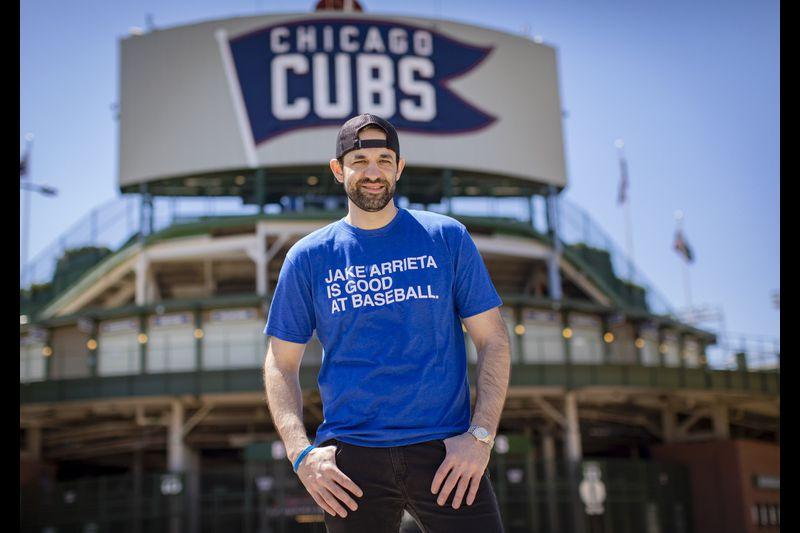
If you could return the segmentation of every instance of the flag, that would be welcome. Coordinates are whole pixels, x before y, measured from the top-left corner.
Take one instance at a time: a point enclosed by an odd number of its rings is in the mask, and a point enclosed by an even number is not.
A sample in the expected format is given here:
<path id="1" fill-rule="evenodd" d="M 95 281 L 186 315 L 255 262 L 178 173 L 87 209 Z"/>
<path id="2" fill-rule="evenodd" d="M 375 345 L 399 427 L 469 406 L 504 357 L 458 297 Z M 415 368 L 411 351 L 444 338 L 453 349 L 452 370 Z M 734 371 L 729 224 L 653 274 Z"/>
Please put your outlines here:
<path id="1" fill-rule="evenodd" d="M 29 163 L 31 147 L 31 142 L 32 136 L 26 136 L 24 153 L 21 158 L 20 163 L 20 178 L 27 175 L 29 170 Z"/>
<path id="2" fill-rule="evenodd" d="M 622 204 L 625 203 L 628 184 L 628 180 L 627 165 L 625 158 L 621 156 L 620 161 L 620 173 L 621 173 L 619 186 L 618 193 L 618 204 Z"/>
<path id="3" fill-rule="evenodd" d="M 675 236 L 674 245 L 674 249 L 680 254 L 681 254 L 688 263 L 692 263 L 694 259 L 692 251 L 688 243 L 684 237 L 681 229 L 677 229 Z"/>

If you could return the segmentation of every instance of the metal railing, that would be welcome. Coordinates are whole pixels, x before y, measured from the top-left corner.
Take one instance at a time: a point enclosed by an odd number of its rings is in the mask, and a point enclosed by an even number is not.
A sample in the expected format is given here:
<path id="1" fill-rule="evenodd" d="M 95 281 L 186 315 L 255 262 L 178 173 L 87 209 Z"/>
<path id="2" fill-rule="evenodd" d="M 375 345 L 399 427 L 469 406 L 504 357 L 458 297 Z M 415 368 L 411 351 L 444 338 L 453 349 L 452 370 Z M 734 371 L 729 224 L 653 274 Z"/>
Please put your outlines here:
<path id="1" fill-rule="evenodd" d="M 707 347 L 707 356 L 709 367 L 722 370 L 740 369 L 761 370 L 780 370 L 780 339 L 776 337 L 735 333 L 731 332 L 721 332 L 716 334 L 718 341 L 716 345 Z"/>
<path id="2" fill-rule="evenodd" d="M 85 216 L 70 227 L 61 235 L 32 259 L 27 265 L 21 265 L 20 288 L 27 288 L 31 285 L 48 283 L 53 279 L 58 261 L 69 250 L 84 247 L 109 248 L 113 253 L 139 233 L 142 226 L 147 227 L 148 222 L 142 219 L 142 198 L 138 195 L 127 195 L 115 198 L 93 209 Z M 227 215 L 240 216 L 258 213 L 257 207 L 243 204 L 241 199 L 221 197 L 154 197 L 153 202 L 152 217 L 153 231 L 159 231 L 175 224 L 196 221 L 202 217 Z M 27 286 L 23 287 L 23 279 L 27 281 Z"/>
<path id="3" fill-rule="evenodd" d="M 94 209 L 73 225 L 22 268 L 20 283 L 25 279 L 34 284 L 46 283 L 51 280 L 58 260 L 66 250 L 88 246 L 105 247 L 115 251 L 139 232 L 142 225 L 149 223 L 142 219 L 142 200 L 140 195 L 124 195 L 111 200 Z M 562 197 L 559 202 L 562 240 L 567 244 L 582 243 L 608 252 L 616 275 L 625 280 L 633 274 L 631 281 L 647 289 L 648 301 L 652 300 L 654 313 L 672 314 L 666 299 L 661 296 L 586 211 Z M 153 231 L 158 231 L 174 224 L 195 221 L 204 217 L 253 215 L 258 213 L 258 206 L 244 204 L 240 198 L 220 197 L 154 197 L 152 213 Z M 546 233 L 543 203 L 540 196 L 534 200 L 534 221 L 529 221 L 531 200 L 527 198 L 453 198 L 448 206 L 452 214 L 504 218 L 530 222 L 539 233 Z M 432 210 L 443 212 L 448 208 L 444 203 L 427 206 Z M 266 206 L 266 212 L 280 212 L 282 208 L 276 203 Z M 400 205 L 422 208 L 420 204 L 410 204 L 401 198 Z"/>
<path id="4" fill-rule="evenodd" d="M 559 201 L 559 229 L 561 240 L 568 245 L 575 245 L 582 244 L 608 253 L 614 275 L 620 280 L 634 284 L 644 289 L 644 295 L 649 312 L 659 315 L 675 316 L 675 312 L 669 302 L 634 264 L 616 243 L 592 218 L 587 211 L 563 197 Z"/>
<path id="5" fill-rule="evenodd" d="M 21 289 L 35 285 L 48 283 L 52 281 L 59 260 L 67 250 L 85 247 L 103 247 L 116 251 L 139 231 L 140 203 L 138 197 L 125 196 L 115 198 L 93 209 L 85 216 L 71 226 L 55 240 L 38 253 L 27 265 L 21 265 L 20 284 Z M 24 280 L 28 280 L 24 288 Z"/>
<path id="6" fill-rule="evenodd" d="M 150 225 L 143 218 L 141 197 L 137 194 L 118 197 L 95 208 L 36 256 L 25 268 L 27 272 L 21 275 L 20 282 L 27 277 L 28 282 L 34 284 L 48 283 L 52 280 L 59 260 L 67 250 L 85 247 L 103 247 L 115 252 L 138 234 L 142 225 Z M 561 197 L 559 201 L 559 217 L 561 240 L 567 245 L 582 244 L 607 253 L 615 278 L 642 286 L 649 312 L 674 317 L 675 313 L 667 301 L 584 209 Z M 241 199 L 226 197 L 154 197 L 152 206 L 152 230 L 158 231 L 174 225 L 196 221 L 205 217 L 254 215 L 258 213 L 258 206 L 243 204 Z M 453 198 L 448 205 L 444 203 L 427 206 L 431 210 L 459 215 L 497 217 L 529 222 L 538 233 L 547 233 L 544 198 L 538 196 L 531 198 Z M 717 345 L 708 348 L 709 367 L 722 369 L 736 368 L 742 364 L 737 353 L 744 352 L 746 365 L 753 368 L 779 368 L 779 339 L 773 338 L 722 333 Z M 271 204 L 265 207 L 267 212 L 278 213 L 283 208 L 277 204 Z M 405 207 L 421 208 L 425 206 L 410 204 L 404 197 L 399 204 Z"/>

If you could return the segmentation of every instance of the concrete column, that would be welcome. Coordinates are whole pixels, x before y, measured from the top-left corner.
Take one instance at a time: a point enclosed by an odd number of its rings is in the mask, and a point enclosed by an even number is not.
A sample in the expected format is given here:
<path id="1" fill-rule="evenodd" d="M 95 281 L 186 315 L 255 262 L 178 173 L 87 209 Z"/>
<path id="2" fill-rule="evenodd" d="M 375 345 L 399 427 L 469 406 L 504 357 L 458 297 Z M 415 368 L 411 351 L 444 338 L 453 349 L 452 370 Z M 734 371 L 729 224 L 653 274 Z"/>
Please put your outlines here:
<path id="1" fill-rule="evenodd" d="M 284 234 L 279 235 L 271 247 L 267 247 L 266 235 L 265 234 L 258 237 L 259 242 L 258 246 L 264 246 L 264 251 L 262 256 L 264 261 L 263 271 L 264 279 L 264 284 L 265 290 L 264 295 L 268 296 L 270 292 L 269 281 L 269 262 L 283 247 L 289 240 L 290 238 L 289 234 L 284 233 Z"/>
<path id="2" fill-rule="evenodd" d="M 712 415 L 713 431 L 716 439 L 721 440 L 730 440 L 730 430 L 729 409 L 723 402 L 716 402 L 712 407 Z"/>
<path id="3" fill-rule="evenodd" d="M 662 407 L 661 419 L 662 427 L 662 434 L 664 443 L 677 442 L 676 416 L 675 411 L 670 404 L 667 404 Z"/>
<path id="4" fill-rule="evenodd" d="M 556 190 L 554 186 L 550 186 L 547 197 L 547 210 L 548 232 L 552 242 L 552 248 L 550 256 L 548 258 L 548 271 L 550 299 L 554 301 L 560 301 L 562 298 L 561 283 L 559 264 L 562 251 L 560 239 L 558 215 L 558 198 Z"/>
<path id="5" fill-rule="evenodd" d="M 135 300 L 136 305 L 141 306 L 145 305 L 147 302 L 148 286 L 148 277 L 149 261 L 144 251 L 141 251 L 137 260 L 135 271 L 135 281 L 136 285 Z"/>
<path id="6" fill-rule="evenodd" d="M 578 494 L 580 467 L 582 459 L 582 453 L 576 393 L 570 390 L 565 396 L 565 416 L 566 420 L 565 437 L 565 452 L 569 482 L 570 507 L 572 511 L 569 525 L 566 529 L 574 533 L 583 533 L 585 529 L 585 517 L 582 504 Z"/>
<path id="7" fill-rule="evenodd" d="M 154 271 L 151 264 L 148 264 L 146 287 L 146 302 L 151 303 L 157 301 L 161 299 L 160 292 L 156 280 Z"/>
<path id="8" fill-rule="evenodd" d="M 167 468 L 170 473 L 185 474 L 187 463 L 187 455 L 183 440 L 183 430 L 185 414 L 184 407 L 179 400 L 172 401 L 168 430 L 167 447 Z M 185 500 L 183 494 L 187 489 L 186 485 L 187 475 L 184 479 L 184 485 L 182 493 L 178 496 L 169 496 L 169 508 L 170 512 L 169 533 L 180 533 L 184 531 L 182 518 L 184 514 L 182 504 Z"/>
<path id="9" fill-rule="evenodd" d="M 256 252 L 254 260 L 256 265 L 256 284 L 257 294 L 262 297 L 266 297 L 268 293 L 268 268 L 267 245 L 267 234 L 263 231 L 261 223 L 256 227 Z"/>
<path id="10" fill-rule="evenodd" d="M 256 286 L 257 294 L 262 297 L 266 297 L 268 293 L 268 268 L 266 258 L 259 258 L 256 262 L 256 267 L 257 271 L 256 278 Z"/>
<path id="11" fill-rule="evenodd" d="M 565 455 L 567 460 L 571 462 L 582 461 L 582 452 L 577 403 L 576 393 L 574 391 L 566 392 L 565 399 L 565 415 L 567 426 L 565 429 Z"/>
<path id="12" fill-rule="evenodd" d="M 541 437 L 542 455 L 544 470 L 547 499 L 547 508 L 549 529 L 547 531 L 554 533 L 560 532 L 559 521 L 559 517 L 557 507 L 556 477 L 556 460 L 555 439 L 552 430 L 548 429 L 543 432 Z"/>
<path id="13" fill-rule="evenodd" d="M 168 429 L 168 453 L 167 464 L 169 472 L 178 473 L 183 473 L 186 468 L 186 457 L 183 440 L 183 430 L 185 413 L 184 407 L 180 401 L 174 400 L 171 406 L 171 414 Z"/>

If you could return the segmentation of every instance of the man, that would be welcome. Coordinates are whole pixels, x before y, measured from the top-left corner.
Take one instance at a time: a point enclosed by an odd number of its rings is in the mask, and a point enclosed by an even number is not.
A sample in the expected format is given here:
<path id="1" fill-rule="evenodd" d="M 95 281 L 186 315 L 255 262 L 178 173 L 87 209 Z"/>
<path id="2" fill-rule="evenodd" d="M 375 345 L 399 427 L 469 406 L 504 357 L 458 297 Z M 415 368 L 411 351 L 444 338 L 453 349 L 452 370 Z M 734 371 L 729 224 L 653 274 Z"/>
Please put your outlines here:
<path id="1" fill-rule="evenodd" d="M 324 509 L 329 532 L 397 533 L 405 508 L 425 530 L 434 533 L 456 531 L 502 532 L 499 510 L 486 470 L 508 385 L 510 356 L 508 332 L 498 309 L 502 304 L 475 245 L 462 223 L 441 214 L 396 208 L 392 198 L 405 165 L 394 126 L 379 116 L 364 114 L 347 121 L 338 132 L 336 157 L 329 165 L 348 197 L 348 216 L 306 236 L 289 249 L 279 276 L 264 333 L 270 336 L 264 371 L 267 400 L 274 421 L 298 477 L 314 500 Z M 324 417 L 311 446 L 302 421 L 302 399 L 298 374 L 303 351 L 314 330 L 325 350 L 318 378 Z M 478 349 L 477 394 L 475 412 L 470 420 L 470 395 L 464 341 L 460 318 Z"/>

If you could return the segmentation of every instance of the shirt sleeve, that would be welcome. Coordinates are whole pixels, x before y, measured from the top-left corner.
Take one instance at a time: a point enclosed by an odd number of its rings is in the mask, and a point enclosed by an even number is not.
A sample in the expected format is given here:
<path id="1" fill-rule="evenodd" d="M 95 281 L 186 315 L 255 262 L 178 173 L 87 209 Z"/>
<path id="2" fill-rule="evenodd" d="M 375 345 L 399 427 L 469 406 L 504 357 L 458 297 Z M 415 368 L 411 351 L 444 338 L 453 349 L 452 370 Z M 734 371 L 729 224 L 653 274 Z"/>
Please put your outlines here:
<path id="1" fill-rule="evenodd" d="M 316 325 L 312 295 L 311 285 L 303 269 L 299 268 L 287 257 L 282 266 L 272 300 L 264 333 L 269 336 L 274 336 L 286 341 L 305 344 L 310 340 Z"/>
<path id="2" fill-rule="evenodd" d="M 461 319 L 466 318 L 502 305 L 502 301 L 495 289 L 483 260 L 466 228 L 462 224 L 461 229 L 462 234 L 455 260 L 455 268 L 454 291 L 456 311 Z"/>

